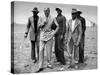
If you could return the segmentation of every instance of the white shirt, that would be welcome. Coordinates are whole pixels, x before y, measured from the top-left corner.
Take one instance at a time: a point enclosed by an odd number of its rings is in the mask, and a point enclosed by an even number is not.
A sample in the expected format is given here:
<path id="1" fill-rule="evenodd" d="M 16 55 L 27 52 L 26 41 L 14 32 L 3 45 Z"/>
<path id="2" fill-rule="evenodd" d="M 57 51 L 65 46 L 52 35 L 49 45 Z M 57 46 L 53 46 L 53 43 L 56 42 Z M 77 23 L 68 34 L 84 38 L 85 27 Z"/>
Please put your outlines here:
<path id="1" fill-rule="evenodd" d="M 74 30 L 74 28 L 76 20 L 72 20 L 72 33 Z"/>

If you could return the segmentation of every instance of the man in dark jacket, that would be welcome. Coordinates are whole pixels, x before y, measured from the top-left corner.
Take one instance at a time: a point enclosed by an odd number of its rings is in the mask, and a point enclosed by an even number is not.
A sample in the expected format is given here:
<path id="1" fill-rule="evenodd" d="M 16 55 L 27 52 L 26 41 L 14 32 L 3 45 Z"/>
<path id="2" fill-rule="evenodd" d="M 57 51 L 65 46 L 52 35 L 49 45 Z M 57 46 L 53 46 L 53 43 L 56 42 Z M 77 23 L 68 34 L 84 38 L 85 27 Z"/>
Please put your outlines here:
<path id="1" fill-rule="evenodd" d="M 56 18 L 58 25 L 59 23 L 59 28 L 56 34 L 55 35 L 55 54 L 58 62 L 59 62 L 63 65 L 65 65 L 64 50 L 64 37 L 66 30 L 66 20 L 65 16 L 62 15 L 62 10 L 60 8 L 56 8 L 57 14 L 58 14 Z"/>
<path id="2" fill-rule="evenodd" d="M 84 17 L 83 17 L 79 15 L 83 13 L 80 11 L 78 11 L 77 16 L 77 18 L 81 21 L 82 29 L 82 34 L 81 38 L 82 36 L 79 46 L 79 63 L 84 63 L 84 50 L 85 38 L 85 34 L 86 26 L 86 22 Z"/>
<path id="3" fill-rule="evenodd" d="M 27 31 L 25 32 L 25 38 L 27 38 L 28 34 L 29 33 L 30 36 L 30 41 L 31 41 L 31 58 L 33 61 L 35 63 L 38 60 L 36 59 L 36 48 L 37 48 L 37 57 L 39 55 L 39 50 L 38 49 L 39 48 L 38 45 L 36 44 L 38 39 L 37 39 L 38 29 L 39 29 L 39 25 L 40 23 L 39 22 L 40 22 L 40 17 L 38 16 L 39 11 L 38 10 L 36 6 L 35 8 L 32 10 L 33 16 L 29 17 L 29 19 L 28 18 Z M 35 48 L 36 47 L 36 48 Z"/>

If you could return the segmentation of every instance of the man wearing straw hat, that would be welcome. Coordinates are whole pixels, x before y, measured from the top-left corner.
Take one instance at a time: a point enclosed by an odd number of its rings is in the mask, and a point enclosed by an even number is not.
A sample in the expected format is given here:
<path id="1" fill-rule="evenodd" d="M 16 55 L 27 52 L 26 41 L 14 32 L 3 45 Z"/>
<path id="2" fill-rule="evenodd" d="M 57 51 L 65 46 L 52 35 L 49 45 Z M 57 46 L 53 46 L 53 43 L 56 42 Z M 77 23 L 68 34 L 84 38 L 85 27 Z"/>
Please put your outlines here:
<path id="1" fill-rule="evenodd" d="M 38 47 L 39 48 L 37 44 L 36 44 L 39 38 L 37 40 L 39 27 L 40 21 L 40 17 L 38 15 L 39 12 L 37 7 L 34 7 L 32 11 L 33 15 L 34 16 L 29 17 L 27 27 L 27 31 L 25 33 L 25 39 L 27 36 L 29 32 L 31 44 L 31 58 L 35 64 L 35 62 L 36 62 L 38 58 L 36 58 L 36 48 L 37 50 L 37 55 L 38 57 L 39 53 Z"/>
<path id="2" fill-rule="evenodd" d="M 81 22 L 77 17 L 77 10 L 76 9 L 72 9 L 71 16 L 72 14 L 72 19 L 69 20 L 68 25 L 67 34 L 68 32 L 68 41 L 67 46 L 69 47 L 69 51 L 71 55 L 71 59 L 72 57 L 71 62 L 70 68 L 71 67 L 79 68 L 78 67 L 78 66 L 74 64 L 77 64 L 79 60 L 79 44 L 81 39 L 82 31 L 82 27 Z"/>

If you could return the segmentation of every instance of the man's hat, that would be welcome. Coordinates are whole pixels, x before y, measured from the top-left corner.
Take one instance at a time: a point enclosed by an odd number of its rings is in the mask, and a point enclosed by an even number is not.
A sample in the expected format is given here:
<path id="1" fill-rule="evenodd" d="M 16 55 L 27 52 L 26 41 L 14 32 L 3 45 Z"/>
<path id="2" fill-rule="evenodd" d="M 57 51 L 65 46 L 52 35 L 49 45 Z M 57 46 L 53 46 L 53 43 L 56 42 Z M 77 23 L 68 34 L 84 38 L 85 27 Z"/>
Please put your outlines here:
<path id="1" fill-rule="evenodd" d="M 82 14 L 82 12 L 81 11 L 74 8 L 72 9 L 72 13 Z"/>
<path id="2" fill-rule="evenodd" d="M 50 11 L 50 8 L 46 8 L 45 7 L 44 12 L 46 11 Z"/>
<path id="3" fill-rule="evenodd" d="M 38 8 L 36 7 L 34 7 L 32 11 L 32 12 L 36 12 L 39 13 Z"/>
<path id="4" fill-rule="evenodd" d="M 72 13 L 78 13 L 77 9 L 73 8 L 71 12 Z"/>
<path id="5" fill-rule="evenodd" d="M 78 14 L 82 14 L 82 11 L 77 11 Z"/>
<path id="6" fill-rule="evenodd" d="M 61 11 L 61 12 L 63 11 L 59 8 L 54 9 L 57 11 Z"/>

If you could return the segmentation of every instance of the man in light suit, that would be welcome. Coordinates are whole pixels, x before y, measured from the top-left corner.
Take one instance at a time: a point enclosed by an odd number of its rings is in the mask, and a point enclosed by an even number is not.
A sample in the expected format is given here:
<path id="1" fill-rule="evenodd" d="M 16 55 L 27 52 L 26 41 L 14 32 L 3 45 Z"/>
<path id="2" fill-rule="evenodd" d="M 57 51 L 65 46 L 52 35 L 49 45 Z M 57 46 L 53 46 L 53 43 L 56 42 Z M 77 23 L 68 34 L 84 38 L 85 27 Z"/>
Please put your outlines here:
<path id="1" fill-rule="evenodd" d="M 38 60 L 38 58 L 36 58 L 36 48 L 37 48 L 37 56 L 39 55 L 39 49 L 38 49 L 39 48 L 37 44 L 37 41 L 39 41 L 39 36 L 38 36 L 38 33 L 39 33 L 39 24 L 40 24 L 40 21 L 41 20 L 40 17 L 38 16 L 39 11 L 38 11 L 37 7 L 34 8 L 32 11 L 33 12 L 33 16 L 29 17 L 29 19 L 28 18 L 27 31 L 25 32 L 25 39 L 28 36 L 28 32 L 30 36 L 30 41 L 31 41 L 31 58 L 33 61 L 35 63 Z M 37 47 L 35 48 L 35 47 Z M 37 39 L 38 38 L 38 39 Z"/>
<path id="2" fill-rule="evenodd" d="M 52 67 L 51 58 L 52 53 L 53 39 L 54 34 L 57 32 L 58 28 L 58 24 L 55 18 L 53 18 L 50 14 L 50 8 L 46 8 L 45 10 L 44 8 L 44 12 L 45 16 L 42 20 L 41 26 L 39 27 L 41 27 L 40 36 L 40 40 L 39 47 L 40 45 L 39 50 L 39 70 L 35 72 L 41 72 L 44 68 L 43 63 L 44 65 L 44 52 L 46 49 L 46 55 L 47 61 L 46 59 L 47 63 L 48 64 L 46 64 L 48 68 L 52 68 L 50 69 L 54 68 Z M 54 25 L 55 23 L 56 27 L 53 26 L 52 28 L 53 23 Z"/>
<path id="3" fill-rule="evenodd" d="M 78 18 L 77 20 L 77 10 L 76 9 L 72 9 L 71 15 L 72 13 L 72 19 L 70 19 L 68 23 L 68 25 L 67 29 L 68 27 L 67 31 L 68 37 L 68 41 L 67 46 L 69 47 L 69 51 L 71 55 L 72 59 L 71 60 L 71 66 L 76 64 L 77 62 L 78 64 L 79 56 L 79 44 L 81 39 L 82 31 L 82 27 L 81 22 Z M 75 67 L 75 66 L 74 65 L 74 67 Z"/>

